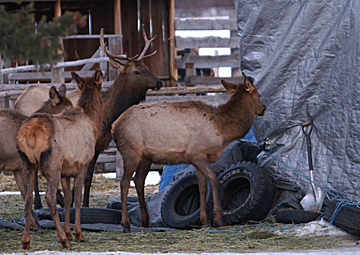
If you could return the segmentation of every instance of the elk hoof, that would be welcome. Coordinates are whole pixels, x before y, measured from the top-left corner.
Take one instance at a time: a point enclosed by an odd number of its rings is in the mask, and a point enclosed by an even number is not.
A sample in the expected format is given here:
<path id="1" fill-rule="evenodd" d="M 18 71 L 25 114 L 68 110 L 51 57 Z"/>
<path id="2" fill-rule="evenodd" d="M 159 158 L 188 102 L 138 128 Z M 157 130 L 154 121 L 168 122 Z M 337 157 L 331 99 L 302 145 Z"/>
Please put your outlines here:
<path id="1" fill-rule="evenodd" d="M 72 245 L 70 243 L 67 239 L 63 239 L 63 241 L 61 243 L 63 247 L 64 248 L 68 248 Z"/>
<path id="2" fill-rule="evenodd" d="M 75 237 L 75 241 L 78 242 L 78 241 L 83 242 L 84 240 L 83 236 L 81 232 L 76 232 L 78 233 L 74 233 Z"/>
<path id="3" fill-rule="evenodd" d="M 30 249 L 30 241 L 26 241 L 28 242 L 22 242 L 22 249 Z"/>
<path id="4" fill-rule="evenodd" d="M 72 236 L 70 232 L 66 232 L 66 236 L 68 239 L 69 240 L 73 239 L 72 238 Z"/>
<path id="5" fill-rule="evenodd" d="M 213 226 L 214 228 L 224 226 L 221 220 L 216 220 L 213 222 Z"/>
<path id="6" fill-rule="evenodd" d="M 123 228 L 123 233 L 130 233 L 130 229 L 128 228 Z"/>

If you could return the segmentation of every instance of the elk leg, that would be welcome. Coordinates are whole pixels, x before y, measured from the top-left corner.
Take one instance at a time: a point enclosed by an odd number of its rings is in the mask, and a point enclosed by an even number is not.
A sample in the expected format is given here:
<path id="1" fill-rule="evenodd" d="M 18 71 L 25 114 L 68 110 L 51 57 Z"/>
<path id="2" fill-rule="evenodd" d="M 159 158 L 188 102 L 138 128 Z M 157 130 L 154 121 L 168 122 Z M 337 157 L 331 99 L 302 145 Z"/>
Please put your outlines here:
<path id="1" fill-rule="evenodd" d="M 89 201 L 90 191 L 95 165 L 100 153 L 100 151 L 95 151 L 95 152 L 94 156 L 87 169 L 87 171 L 84 184 L 84 192 L 83 203 L 83 207 L 89 207 Z"/>
<path id="2" fill-rule="evenodd" d="M 24 177 L 21 170 L 17 170 L 13 172 L 14 176 L 14 178 L 22 196 L 25 202 L 27 192 L 26 187 L 24 181 L 25 178 Z M 29 220 L 30 224 L 35 231 L 42 230 L 42 229 L 35 217 L 33 210 L 31 210 L 31 215 L 29 215 Z M 29 176 L 28 178 L 30 178 Z"/>
<path id="3" fill-rule="evenodd" d="M 75 177 L 74 182 L 74 194 L 75 214 L 75 219 L 74 230 L 75 240 L 78 241 L 84 241 L 84 238 L 81 229 L 81 212 L 82 190 L 87 169 L 87 166 L 83 166 L 82 168 Z"/>
<path id="4" fill-rule="evenodd" d="M 200 219 L 203 226 L 208 226 L 210 225 L 207 214 L 206 213 L 206 202 L 207 184 L 206 179 L 204 175 L 199 171 L 197 169 L 196 174 L 198 182 L 200 197 Z"/>
<path id="5" fill-rule="evenodd" d="M 40 209 L 44 208 L 42 206 L 41 199 L 39 193 L 39 188 L 38 175 L 36 175 L 34 189 L 35 195 L 34 204 L 35 210 Z"/>
<path id="6" fill-rule="evenodd" d="M 120 182 L 121 195 L 122 209 L 121 217 L 122 215 L 121 223 L 123 227 L 123 232 L 125 233 L 129 233 L 130 231 L 130 221 L 128 216 L 127 207 L 127 200 L 128 192 L 130 185 L 130 183 L 132 176 L 136 169 L 140 160 L 135 160 L 133 159 L 125 160 L 123 156 L 124 162 L 124 172 L 122 178 Z"/>
<path id="7" fill-rule="evenodd" d="M 134 180 L 137 193 L 140 207 L 141 217 L 141 226 L 144 227 L 149 227 L 149 215 L 146 207 L 144 190 L 145 180 L 150 168 L 152 162 L 148 159 L 147 158 L 143 158 L 140 163 L 135 176 Z"/>
<path id="8" fill-rule="evenodd" d="M 57 205 L 56 200 L 56 194 L 59 184 L 61 178 L 61 174 L 60 167 L 59 167 L 46 171 L 47 172 L 51 172 L 52 170 L 52 174 L 48 174 L 47 177 L 47 189 L 45 197 L 47 204 L 52 215 L 53 220 L 57 230 L 59 243 L 60 242 L 62 244 L 63 248 L 67 248 L 71 246 L 69 241 L 62 227 L 59 217 L 56 205 Z"/>
<path id="9" fill-rule="evenodd" d="M 218 194 L 218 188 L 219 182 L 218 184 L 217 176 L 210 167 L 209 163 L 208 163 L 207 159 L 202 156 L 198 155 L 196 155 L 191 158 L 191 163 L 195 166 L 197 173 L 198 171 L 203 175 L 204 175 L 209 182 L 212 189 L 213 196 L 214 210 L 214 227 L 221 226 L 223 226 L 222 219 L 222 210 L 219 197 Z M 206 214 L 206 202 L 205 200 L 205 205 L 201 206 L 202 200 L 200 200 L 200 204 L 201 210 L 200 215 L 202 215 Z M 205 184 L 206 186 L 206 181 Z"/>
<path id="10" fill-rule="evenodd" d="M 33 199 L 33 190 L 35 181 L 35 177 L 37 173 L 37 171 L 34 164 L 28 163 L 30 164 L 23 163 L 24 167 L 23 175 L 25 180 L 28 180 L 28 185 L 26 185 L 25 207 L 26 219 L 25 227 L 23 236 L 22 241 L 22 249 L 30 249 L 30 225 L 31 219 L 30 219 L 33 215 L 32 207 Z"/>
<path id="11" fill-rule="evenodd" d="M 61 181 L 64 192 L 64 199 L 65 213 L 64 230 L 69 241 L 70 240 L 72 239 L 71 233 L 70 222 L 70 206 L 72 198 L 70 190 L 70 178 L 62 178 Z"/>
<path id="12" fill-rule="evenodd" d="M 61 206 L 63 209 L 65 205 L 64 204 L 64 199 L 59 189 L 58 188 L 56 195 L 57 200 L 57 204 Z"/>

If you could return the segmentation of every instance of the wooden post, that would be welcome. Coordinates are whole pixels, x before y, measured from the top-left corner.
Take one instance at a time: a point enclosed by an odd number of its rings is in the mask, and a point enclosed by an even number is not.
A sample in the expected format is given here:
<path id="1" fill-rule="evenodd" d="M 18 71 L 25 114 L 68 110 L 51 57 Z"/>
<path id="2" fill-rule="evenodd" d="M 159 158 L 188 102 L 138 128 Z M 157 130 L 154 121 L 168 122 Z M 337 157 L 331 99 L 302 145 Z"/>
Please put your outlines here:
<path id="1" fill-rule="evenodd" d="M 190 78 L 193 76 L 195 76 L 195 67 L 194 63 L 186 63 L 185 76 L 185 83 L 189 83 L 190 82 Z"/>
<path id="2" fill-rule="evenodd" d="M 242 75 L 242 73 L 240 67 L 240 61 L 239 64 L 239 68 L 232 68 L 231 71 L 231 76 L 234 77 L 241 77 Z M 230 9 L 229 12 L 229 18 L 231 19 L 235 19 L 236 21 L 236 14 L 235 9 Z M 231 49 L 231 54 L 237 54 L 241 51 L 239 50 L 240 44 L 240 38 L 239 40 L 239 44 L 238 48 L 234 49 Z M 230 36 L 233 37 L 239 38 L 238 35 L 237 31 L 230 31 Z"/>
<path id="3" fill-rule="evenodd" d="M 169 55 L 170 61 L 170 68 L 171 82 L 171 86 L 176 86 L 178 79 L 178 72 L 175 63 L 176 54 L 175 43 L 175 27 L 174 23 L 175 17 L 175 1 L 173 0 L 168 0 L 170 1 L 169 6 L 169 29 L 170 45 L 170 57 Z"/>
<path id="4" fill-rule="evenodd" d="M 2 76 L 1 71 L 2 68 L 3 70 L 3 65 L 4 65 L 1 54 L 1 51 L 0 53 L 0 84 L 4 84 L 3 74 Z"/>
<path id="5" fill-rule="evenodd" d="M 121 35 L 122 33 L 121 15 L 121 5 L 120 0 L 114 0 L 114 34 L 118 34 Z"/>
<path id="6" fill-rule="evenodd" d="M 52 78 L 51 82 L 54 83 L 64 83 L 64 78 L 62 77 L 62 73 L 64 70 L 64 68 L 53 68 L 51 72 L 52 72 Z M 57 2 L 56 0 L 54 7 L 55 17 L 60 17 L 61 15 L 61 1 L 59 0 Z M 62 39 L 59 39 L 61 44 L 61 49 L 59 49 L 59 54 L 63 54 L 63 43 Z M 60 62 L 63 62 L 64 60 L 65 59 L 61 58 Z"/>

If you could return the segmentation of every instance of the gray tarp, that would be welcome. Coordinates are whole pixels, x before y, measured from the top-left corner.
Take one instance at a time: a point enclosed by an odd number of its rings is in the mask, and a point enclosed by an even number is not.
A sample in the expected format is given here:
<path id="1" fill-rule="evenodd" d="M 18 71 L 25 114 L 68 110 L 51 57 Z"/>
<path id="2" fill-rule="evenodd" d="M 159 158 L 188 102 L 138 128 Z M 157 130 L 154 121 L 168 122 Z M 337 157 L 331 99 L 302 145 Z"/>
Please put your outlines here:
<path id="1" fill-rule="evenodd" d="M 311 135 L 315 181 L 322 185 L 330 191 L 346 199 L 353 201 L 360 201 L 360 81 L 359 63 L 360 23 L 360 0 L 278 0 L 274 1 L 256 0 L 233 0 L 237 11 L 237 22 L 240 39 L 241 69 L 245 75 L 254 78 L 255 85 L 260 93 L 262 102 L 267 105 L 267 113 L 262 117 L 257 117 L 254 124 L 254 133 L 259 143 L 266 143 L 265 148 L 291 166 L 308 176 L 308 163 L 305 137 L 301 129 L 301 123 L 310 120 L 315 124 Z M 310 183 L 265 153 L 261 153 L 258 158 L 259 164 L 270 170 L 274 180 L 287 179 L 304 190 Z"/>

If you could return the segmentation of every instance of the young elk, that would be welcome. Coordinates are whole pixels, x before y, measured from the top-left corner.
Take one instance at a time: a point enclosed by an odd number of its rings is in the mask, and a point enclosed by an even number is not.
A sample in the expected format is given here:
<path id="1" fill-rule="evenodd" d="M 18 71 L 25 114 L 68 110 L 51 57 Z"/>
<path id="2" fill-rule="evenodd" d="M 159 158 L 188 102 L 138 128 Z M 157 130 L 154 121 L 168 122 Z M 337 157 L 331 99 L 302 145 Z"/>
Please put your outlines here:
<path id="1" fill-rule="evenodd" d="M 20 158 L 16 148 L 16 136 L 20 127 L 22 122 L 28 117 L 11 109 L 0 110 L 0 133 L 4 135 L 0 135 L 0 171 L 8 171 L 14 173 L 14 178 L 23 198 L 25 199 L 26 191 L 24 181 L 22 177 L 21 159 Z M 65 85 L 61 85 L 58 92 L 54 86 L 50 89 L 49 93 L 50 99 L 44 103 L 44 104 L 36 113 L 47 113 L 54 114 L 59 113 L 66 109 L 73 107 L 71 101 L 65 97 L 66 89 Z M 34 230 L 41 228 L 32 214 L 30 222 Z M 39 196 L 39 191 L 35 192 L 35 196 Z"/>
<path id="2" fill-rule="evenodd" d="M 70 181 L 70 177 L 74 177 L 75 203 L 75 218 L 74 233 L 76 241 L 83 241 L 80 222 L 80 210 L 82 190 L 87 168 L 94 155 L 95 144 L 101 129 L 101 112 L 102 106 L 100 93 L 102 82 L 102 74 L 100 70 L 96 70 L 93 77 L 82 78 L 72 71 L 72 76 L 79 88 L 81 94 L 76 107 L 65 111 L 57 115 L 41 114 L 35 114 L 24 121 L 19 130 L 17 137 L 17 142 L 19 154 L 22 160 L 24 180 L 25 180 L 27 189 L 25 201 L 26 223 L 22 243 L 22 248 L 26 249 L 30 248 L 30 243 L 29 222 L 30 218 L 34 184 L 38 169 L 46 176 L 47 182 L 47 188 L 45 198 L 53 218 L 58 234 L 59 241 L 63 247 L 70 247 L 69 239 L 71 239 L 70 218 L 70 206 L 71 202 Z M 62 228 L 56 206 L 56 192 L 58 188 L 60 180 L 64 191 L 65 211 L 65 218 L 64 229 Z"/>
<path id="3" fill-rule="evenodd" d="M 216 175 L 208 164 L 218 160 L 226 146 L 231 142 L 244 136 L 250 129 L 254 120 L 254 115 L 264 115 L 266 107 L 260 100 L 259 95 L 250 78 L 246 78 L 244 84 L 237 85 L 221 80 L 222 85 L 232 94 L 228 102 L 215 108 L 200 101 L 168 102 L 164 101 L 133 106 L 123 113 L 112 125 L 112 130 L 117 147 L 122 155 L 124 163 L 124 173 L 121 180 L 122 222 L 124 232 L 130 232 L 130 224 L 126 206 L 129 186 L 132 175 L 136 171 L 134 179 L 139 200 L 141 215 L 141 225 L 148 228 L 149 218 L 144 199 L 144 181 L 152 163 L 171 164 L 190 163 L 195 166 L 199 185 L 200 197 L 200 219 L 203 225 L 209 224 L 206 212 L 206 195 L 207 189 L 206 178 L 210 183 L 214 200 L 214 226 L 222 226 L 221 206 L 218 195 L 218 183 Z M 172 128 L 176 126 L 176 133 Z"/>
<path id="4" fill-rule="evenodd" d="M 148 68 L 144 64 L 143 59 L 154 55 L 156 51 L 148 55 L 145 55 L 151 43 L 155 38 L 148 39 L 146 35 L 144 27 L 142 27 L 142 32 L 145 43 L 145 45 L 140 55 L 130 58 L 124 55 L 117 55 L 113 54 L 107 50 L 104 40 L 104 32 L 101 28 L 100 37 L 100 44 L 108 56 L 110 63 L 114 69 L 121 71 L 109 88 L 102 93 L 103 109 L 102 107 L 103 122 L 101 132 L 97 141 L 95 150 L 95 154 L 88 168 L 85 184 L 83 207 L 89 207 L 89 197 L 91 185 L 95 164 L 101 152 L 107 148 L 112 139 L 111 132 L 111 125 L 126 109 L 133 105 L 135 105 L 146 99 L 146 94 L 149 89 L 158 90 L 162 87 L 162 82 L 152 74 Z M 25 112 L 29 113 L 29 105 L 33 106 L 38 102 L 44 100 L 46 94 L 48 90 L 44 85 L 35 85 L 27 89 L 16 102 L 14 108 L 23 113 Z M 67 93 L 68 98 L 70 98 L 75 105 L 78 99 L 78 91 Z"/>

